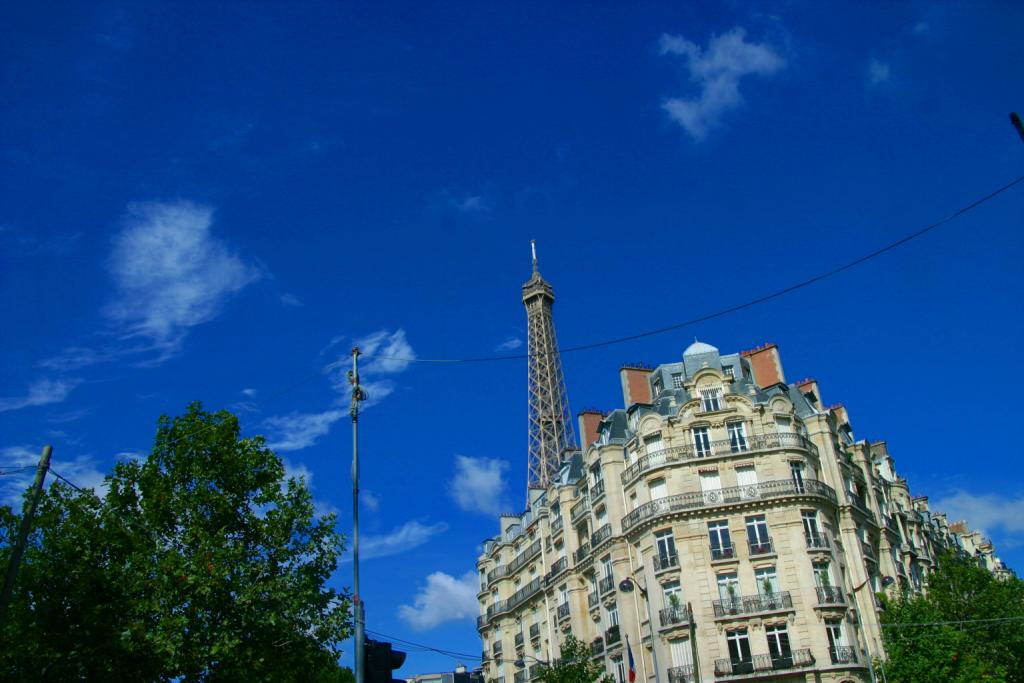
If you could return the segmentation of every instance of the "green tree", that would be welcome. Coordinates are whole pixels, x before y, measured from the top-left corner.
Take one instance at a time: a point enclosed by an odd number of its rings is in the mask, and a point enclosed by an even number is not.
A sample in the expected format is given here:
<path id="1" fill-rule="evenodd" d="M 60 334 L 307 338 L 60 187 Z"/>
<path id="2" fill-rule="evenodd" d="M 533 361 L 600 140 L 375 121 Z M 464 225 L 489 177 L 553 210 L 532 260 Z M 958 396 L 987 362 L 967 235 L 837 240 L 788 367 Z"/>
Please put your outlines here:
<path id="1" fill-rule="evenodd" d="M 104 498 L 55 482 L 44 496 L 0 641 L 0 678 L 7 680 L 184 681 L 238 681 L 345 680 L 337 661 L 340 641 L 347 637 L 351 620 L 349 595 L 326 587 L 344 546 L 332 515 L 316 516 L 310 492 L 301 480 L 286 479 L 282 462 L 258 437 L 241 439 L 237 418 L 225 411 L 210 414 L 194 403 L 181 418 L 160 417 L 153 452 L 143 461 L 119 462 L 106 480 L 108 490 Z M 0 567 L 5 565 L 20 517 L 7 508 L 0 508 Z"/>
<path id="2" fill-rule="evenodd" d="M 1024 582 L 1016 578 L 998 579 L 972 559 L 946 554 L 939 559 L 936 569 L 927 579 L 927 592 L 922 595 L 905 595 L 889 601 L 882 615 L 883 631 L 888 660 L 882 664 L 889 683 L 927 681 L 938 683 L 966 683 L 972 681 L 1005 681 L 1009 683 L 1024 683 Z"/>
<path id="3" fill-rule="evenodd" d="M 541 669 L 539 678 L 542 683 L 613 683 L 613 678 L 591 656 L 590 648 L 570 634 L 560 648 L 560 659 Z"/>

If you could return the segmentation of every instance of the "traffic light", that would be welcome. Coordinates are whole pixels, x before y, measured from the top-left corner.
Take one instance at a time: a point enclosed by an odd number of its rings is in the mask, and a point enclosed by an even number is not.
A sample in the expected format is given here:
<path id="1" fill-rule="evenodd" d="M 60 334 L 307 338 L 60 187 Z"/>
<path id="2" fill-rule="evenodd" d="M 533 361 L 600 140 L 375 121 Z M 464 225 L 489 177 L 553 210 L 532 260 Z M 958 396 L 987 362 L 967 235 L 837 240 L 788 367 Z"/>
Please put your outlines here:
<path id="1" fill-rule="evenodd" d="M 405 660 L 407 653 L 392 649 L 391 643 L 366 639 L 364 649 L 364 664 L 365 668 L 364 683 L 405 683 L 401 679 L 392 679 L 392 671 L 401 667 Z"/>

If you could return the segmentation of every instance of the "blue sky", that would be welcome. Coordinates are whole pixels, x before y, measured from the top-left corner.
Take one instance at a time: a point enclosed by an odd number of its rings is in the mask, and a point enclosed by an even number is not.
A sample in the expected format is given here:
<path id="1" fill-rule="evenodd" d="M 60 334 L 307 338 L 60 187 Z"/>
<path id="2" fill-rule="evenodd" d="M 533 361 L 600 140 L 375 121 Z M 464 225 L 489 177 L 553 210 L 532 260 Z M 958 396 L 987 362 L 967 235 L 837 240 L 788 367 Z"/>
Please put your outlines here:
<path id="1" fill-rule="evenodd" d="M 791 284 L 924 226 L 1023 173 L 1024 147 L 1007 121 L 1008 111 L 1024 109 L 1020 3 L 785 3 L 396 3 L 7 3 L 0 26 L 3 102 L 0 112 L 0 457 L 32 463 L 42 443 L 54 444 L 55 469 L 83 486 L 97 483 L 115 460 L 148 450 L 159 413 L 179 414 L 192 399 L 237 411 L 248 434 L 266 434 L 295 473 L 306 473 L 322 509 L 336 509 L 348 529 L 350 437 L 338 372 L 321 372 L 354 344 L 425 358 L 479 356 L 521 349 L 525 328 L 518 287 L 529 275 L 529 239 L 537 238 L 543 273 L 557 288 L 556 323 L 563 347 L 615 337 L 692 318 Z M 1013 568 L 1024 569 L 1024 508 L 1017 370 L 1022 334 L 1024 188 L 1019 187 L 896 251 L 809 289 L 690 329 L 564 357 L 571 408 L 620 406 L 617 370 L 624 362 L 672 362 L 696 335 L 730 353 L 770 341 L 780 344 L 788 378 L 817 377 L 826 403 L 845 402 L 858 438 L 886 439 L 913 490 L 987 531 Z M 478 653 L 472 571 L 479 542 L 497 531 L 496 513 L 523 503 L 526 468 L 526 367 L 522 360 L 463 366 L 368 362 L 365 375 L 373 401 L 362 422 L 365 543 L 364 590 L 371 630 L 455 650 Z M 404 673 L 451 669 L 450 657 L 411 652 Z M 0 493 L 9 501 L 26 482 L 5 476 Z M 350 565 L 341 566 L 335 581 L 350 584 Z"/>

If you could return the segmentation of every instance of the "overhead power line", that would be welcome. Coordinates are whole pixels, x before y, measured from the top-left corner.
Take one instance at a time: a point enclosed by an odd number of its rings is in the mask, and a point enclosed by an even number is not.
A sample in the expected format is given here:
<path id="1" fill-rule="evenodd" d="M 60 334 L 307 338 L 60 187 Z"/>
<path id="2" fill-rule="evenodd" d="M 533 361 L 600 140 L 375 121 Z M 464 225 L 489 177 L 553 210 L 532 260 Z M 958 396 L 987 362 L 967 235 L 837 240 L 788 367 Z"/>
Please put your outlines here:
<path id="1" fill-rule="evenodd" d="M 366 633 L 407 646 L 416 647 L 424 651 L 430 651 L 458 659 L 460 658 L 480 660 L 484 659 L 478 654 L 470 654 L 447 650 L 403 639 L 368 629 Z"/>
<path id="2" fill-rule="evenodd" d="M 924 622 L 912 623 L 898 623 L 880 624 L 884 628 L 928 627 L 933 626 L 952 625 L 975 624 L 985 624 L 1006 623 L 1018 621 L 1024 621 L 1024 616 L 986 619 L 978 619 L 947 621 Z"/>
<path id="3" fill-rule="evenodd" d="M 812 277 L 768 294 L 695 318 L 663 327 L 621 337 L 563 348 L 560 353 L 565 354 L 619 344 L 665 333 L 704 322 L 755 306 L 807 287 L 857 266 L 915 239 L 965 214 L 1024 181 L 1023 175 L 931 224 L 858 258 Z M 530 353 L 460 358 L 413 358 L 368 354 L 363 354 L 368 358 L 408 362 L 429 363 L 471 363 L 516 360 L 530 358 Z"/>

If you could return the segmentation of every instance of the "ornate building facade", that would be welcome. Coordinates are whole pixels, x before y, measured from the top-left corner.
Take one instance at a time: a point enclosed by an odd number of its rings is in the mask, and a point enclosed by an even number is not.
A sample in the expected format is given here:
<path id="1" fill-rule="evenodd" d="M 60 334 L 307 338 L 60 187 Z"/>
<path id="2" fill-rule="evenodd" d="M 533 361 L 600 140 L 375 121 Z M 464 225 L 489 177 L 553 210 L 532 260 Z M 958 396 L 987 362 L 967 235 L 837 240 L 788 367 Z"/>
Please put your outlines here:
<path id="1" fill-rule="evenodd" d="M 816 381 L 786 382 L 778 348 L 773 344 L 726 355 L 711 345 L 695 342 L 675 361 L 652 368 L 624 367 L 620 372 L 624 407 L 610 412 L 584 411 L 578 418 L 583 448 L 564 451 L 556 476 L 545 486 L 531 487 L 525 512 L 501 517 L 501 534 L 486 541 L 477 562 L 480 578 L 478 629 L 484 644 L 483 676 L 492 683 L 523 683 L 536 677 L 540 666 L 556 657 L 568 633 L 584 641 L 620 683 L 626 680 L 629 647 L 640 680 L 667 683 L 731 680 L 868 681 L 870 658 L 882 655 L 879 611 L 884 592 L 917 589 L 943 549 L 975 555 L 994 572 L 1006 571 L 985 539 L 929 509 L 927 498 L 912 496 L 884 442 L 857 441 L 843 405 L 825 406 Z"/>

